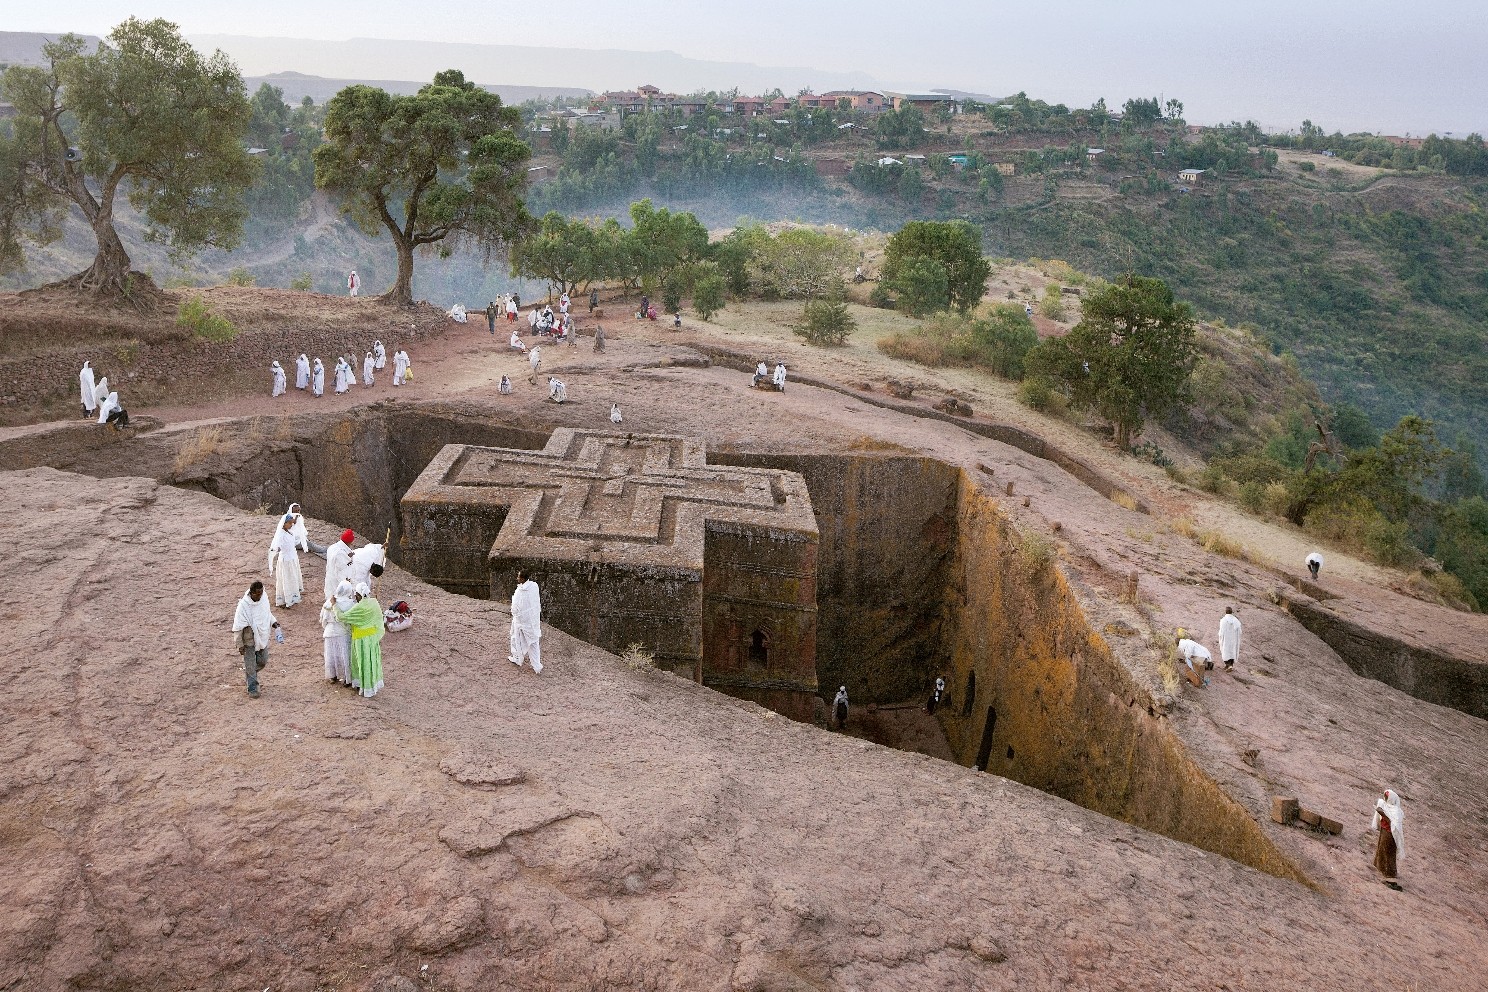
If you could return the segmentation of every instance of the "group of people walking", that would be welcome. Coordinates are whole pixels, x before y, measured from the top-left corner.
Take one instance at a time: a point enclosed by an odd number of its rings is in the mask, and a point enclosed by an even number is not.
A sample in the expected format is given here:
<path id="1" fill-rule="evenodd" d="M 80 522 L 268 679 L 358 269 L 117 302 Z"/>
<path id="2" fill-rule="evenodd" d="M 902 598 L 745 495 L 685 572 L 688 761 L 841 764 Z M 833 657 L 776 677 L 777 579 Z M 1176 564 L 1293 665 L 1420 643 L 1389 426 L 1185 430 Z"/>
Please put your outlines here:
<path id="1" fill-rule="evenodd" d="M 361 370 L 361 386 L 368 387 L 374 386 L 376 373 L 386 368 L 389 358 L 383 343 L 377 339 L 359 362 L 353 355 L 337 356 L 333 372 L 332 384 L 335 394 L 345 393 L 358 384 L 357 365 Z M 296 358 L 295 388 L 308 391 L 316 397 L 324 395 L 326 384 L 326 368 L 321 358 L 310 359 L 304 352 Z M 398 387 L 411 380 L 411 360 L 406 351 L 400 348 L 392 354 L 393 386 Z M 278 359 L 271 363 L 272 397 L 278 397 L 288 392 L 288 374 Z"/>
<path id="2" fill-rule="evenodd" d="M 95 374 L 90 361 L 85 361 L 79 375 L 80 397 L 84 419 L 97 417 L 97 423 L 101 425 L 107 424 L 117 431 L 129 427 L 129 415 L 120 402 L 118 392 L 111 389 L 107 375 L 95 381 Z"/>

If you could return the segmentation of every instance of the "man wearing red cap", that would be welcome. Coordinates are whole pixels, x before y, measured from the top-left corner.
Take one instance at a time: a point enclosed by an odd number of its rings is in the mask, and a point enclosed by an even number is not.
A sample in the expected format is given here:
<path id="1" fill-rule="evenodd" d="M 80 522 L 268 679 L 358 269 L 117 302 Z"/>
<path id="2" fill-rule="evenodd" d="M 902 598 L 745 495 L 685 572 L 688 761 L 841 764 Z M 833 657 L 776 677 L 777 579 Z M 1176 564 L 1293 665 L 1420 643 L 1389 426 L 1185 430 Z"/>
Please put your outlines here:
<path id="1" fill-rule="evenodd" d="M 352 550 L 350 546 L 356 537 L 350 528 L 340 534 L 340 539 L 329 547 L 326 552 L 325 597 L 327 601 L 332 600 L 342 579 L 346 577 L 350 569 L 352 561 Z"/>

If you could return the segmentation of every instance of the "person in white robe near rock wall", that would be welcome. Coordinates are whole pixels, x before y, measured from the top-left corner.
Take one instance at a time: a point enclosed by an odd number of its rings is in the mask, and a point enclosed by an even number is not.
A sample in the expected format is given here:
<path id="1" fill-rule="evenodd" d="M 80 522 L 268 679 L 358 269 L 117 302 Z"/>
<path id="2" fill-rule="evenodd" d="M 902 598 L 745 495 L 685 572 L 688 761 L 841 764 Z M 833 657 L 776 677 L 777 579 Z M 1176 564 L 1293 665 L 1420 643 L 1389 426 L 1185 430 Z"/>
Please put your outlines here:
<path id="1" fill-rule="evenodd" d="M 302 353 L 298 358 L 296 364 L 296 388 L 302 390 L 307 389 L 309 385 L 311 370 L 308 357 Z"/>
<path id="2" fill-rule="evenodd" d="M 386 349 L 380 340 L 375 340 L 373 346 L 374 364 L 375 370 L 381 370 L 385 368 L 386 362 Z"/>
<path id="3" fill-rule="evenodd" d="M 97 405 L 95 375 L 90 363 L 85 361 L 79 375 L 81 400 L 85 418 L 92 416 L 96 413 Z"/>
<path id="4" fill-rule="evenodd" d="M 273 376 L 272 397 L 278 397 L 287 393 L 287 377 L 285 371 L 280 363 L 276 359 L 271 366 L 271 371 Z"/>
<path id="5" fill-rule="evenodd" d="M 409 358 L 405 351 L 398 349 L 394 355 L 394 364 L 393 383 L 394 387 L 402 385 L 410 363 Z"/>
<path id="6" fill-rule="evenodd" d="M 363 363 L 363 385 L 370 387 L 374 385 L 374 381 L 375 358 L 370 351 L 366 353 Z"/>
<path id="7" fill-rule="evenodd" d="M 323 396 L 325 383 L 325 371 L 323 363 L 321 359 L 317 358 L 314 361 L 314 367 L 312 381 L 312 391 L 313 395 L 318 397 Z"/>
<path id="8" fill-rule="evenodd" d="M 1232 608 L 1227 607 L 1225 613 L 1220 622 L 1218 634 L 1218 639 L 1222 661 L 1226 672 L 1232 671 L 1235 663 L 1238 659 L 1242 630 L 1242 625 Z"/>
<path id="9" fill-rule="evenodd" d="M 276 593 L 274 604 L 289 609 L 302 600 L 304 586 L 292 521 L 286 517 L 281 522 L 281 526 L 277 529 L 268 553 L 269 573 L 274 577 Z"/>
<path id="10" fill-rule="evenodd" d="M 346 577 L 351 565 L 352 557 L 351 543 L 356 539 L 354 533 L 350 528 L 342 532 L 339 540 L 331 545 L 326 552 L 326 569 L 323 589 L 326 600 L 334 598 L 336 589 L 342 579 Z"/>
<path id="11" fill-rule="evenodd" d="M 517 573 L 518 584 L 511 600 L 510 661 L 520 668 L 529 658 L 534 672 L 540 674 L 543 668 L 540 657 L 541 621 L 541 599 L 537 582 L 523 571 Z"/>
<path id="12" fill-rule="evenodd" d="M 355 605 L 354 586 L 350 581 L 343 579 L 336 588 L 332 597 L 327 598 L 320 615 L 323 632 L 325 673 L 328 681 L 351 685 L 350 664 L 351 631 L 338 619 L 336 610 L 347 611 Z"/>

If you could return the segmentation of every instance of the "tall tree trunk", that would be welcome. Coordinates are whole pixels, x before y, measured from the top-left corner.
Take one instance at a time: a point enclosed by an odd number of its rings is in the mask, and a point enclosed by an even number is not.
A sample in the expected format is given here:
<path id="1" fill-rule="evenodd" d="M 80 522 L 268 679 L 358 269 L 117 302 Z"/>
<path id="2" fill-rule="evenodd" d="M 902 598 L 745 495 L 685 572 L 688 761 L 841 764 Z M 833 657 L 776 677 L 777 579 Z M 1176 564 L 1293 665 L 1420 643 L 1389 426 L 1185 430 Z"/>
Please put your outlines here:
<path id="1" fill-rule="evenodd" d="M 381 297 L 382 301 L 401 306 L 411 306 L 413 302 L 411 283 L 414 262 L 412 241 L 396 232 L 393 234 L 398 257 L 398 274 L 394 286 Z"/>
<path id="2" fill-rule="evenodd" d="M 111 215 L 101 214 L 93 221 L 93 229 L 97 243 L 97 251 L 92 265 L 77 277 L 80 288 L 95 295 L 128 297 L 134 288 L 130 278 L 130 259 L 114 227 Z"/>

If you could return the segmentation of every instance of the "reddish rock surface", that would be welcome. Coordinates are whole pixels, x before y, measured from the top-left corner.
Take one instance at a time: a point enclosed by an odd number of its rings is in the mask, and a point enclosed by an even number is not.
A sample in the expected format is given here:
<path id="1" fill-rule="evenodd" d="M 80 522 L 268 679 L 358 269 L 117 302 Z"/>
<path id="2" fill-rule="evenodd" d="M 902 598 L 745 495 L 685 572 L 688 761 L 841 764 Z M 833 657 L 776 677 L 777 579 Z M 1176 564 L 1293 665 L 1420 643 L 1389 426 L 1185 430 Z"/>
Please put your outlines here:
<path id="1" fill-rule="evenodd" d="M 543 677 L 505 663 L 505 607 L 442 593 L 394 569 L 382 592 L 419 605 L 415 628 L 386 638 L 387 689 L 366 701 L 323 681 L 317 624 L 307 606 L 280 613 L 290 640 L 273 651 L 261 700 L 247 698 L 226 627 L 236 598 L 261 568 L 267 521 L 210 498 L 135 479 L 92 481 L 44 469 L 0 475 L 0 493 L 11 512 L 14 574 L 26 579 L 6 600 L 8 690 L 1 700 L 0 988 L 385 989 L 398 976 L 437 988 L 958 989 L 1373 987 L 1477 989 L 1488 960 L 1483 940 L 1484 723 L 1363 680 L 1287 636 L 1272 670 L 1252 687 L 1213 689 L 1189 720 L 1202 759 L 1224 762 L 1210 747 L 1260 743 L 1264 775 L 1289 780 L 1308 803 L 1347 820 L 1341 841 L 1274 829 L 1319 883 L 1311 890 L 1106 818 L 1006 780 L 801 725 L 666 675 L 633 671 L 601 651 L 549 630 Z M 1366 801 L 1377 779 L 1395 780 L 1409 761 L 1410 848 L 1399 893 L 1371 879 Z M 1301 783 L 1287 754 L 1330 752 Z M 1285 616 L 1246 628 L 1259 640 Z"/>

